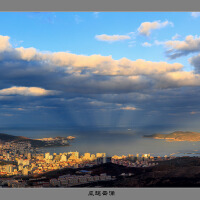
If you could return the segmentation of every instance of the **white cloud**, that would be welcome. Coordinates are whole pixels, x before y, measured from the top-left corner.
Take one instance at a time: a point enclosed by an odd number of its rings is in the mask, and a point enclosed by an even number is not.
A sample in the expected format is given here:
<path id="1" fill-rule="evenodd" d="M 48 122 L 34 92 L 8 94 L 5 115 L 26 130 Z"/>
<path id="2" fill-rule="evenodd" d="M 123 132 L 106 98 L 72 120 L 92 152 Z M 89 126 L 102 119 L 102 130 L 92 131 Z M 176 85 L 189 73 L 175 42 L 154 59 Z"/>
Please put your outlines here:
<path id="1" fill-rule="evenodd" d="M 147 61 L 140 59 L 133 61 L 126 58 L 123 58 L 119 60 L 114 60 L 112 56 L 92 55 L 88 56 L 84 55 L 78 55 L 66 52 L 44 53 L 39 52 L 33 48 L 25 48 L 21 47 L 19 48 L 12 48 L 11 52 L 14 56 L 14 59 L 16 59 L 16 55 L 18 55 L 18 59 L 26 60 L 30 62 L 31 61 L 35 61 L 44 63 L 45 70 L 53 71 L 57 69 L 55 68 L 61 67 L 65 72 L 70 74 L 75 73 L 79 76 L 83 70 L 87 69 L 88 74 L 111 75 L 136 76 L 139 75 L 158 74 L 167 72 L 180 70 L 183 66 L 181 64 L 177 63 L 170 64 L 166 62 L 155 62 Z M 13 56 L 10 54 L 9 59 Z"/>
<path id="2" fill-rule="evenodd" d="M 185 41 L 176 41 L 178 40 L 172 41 L 167 41 L 166 40 L 165 45 L 168 49 L 167 54 L 167 56 L 173 59 L 184 55 L 188 55 L 190 53 L 195 52 L 199 52 L 200 50 L 200 37 L 189 35 L 185 37 Z"/>
<path id="3" fill-rule="evenodd" d="M 153 45 L 147 42 L 145 42 L 141 44 L 143 45 L 141 46 L 147 47 L 151 47 Z"/>
<path id="4" fill-rule="evenodd" d="M 192 12 L 191 15 L 192 17 L 196 18 L 200 17 L 200 12 Z"/>
<path id="5" fill-rule="evenodd" d="M 142 35 L 148 36 L 150 35 L 152 30 L 159 29 L 166 27 L 168 25 L 174 26 L 173 25 L 173 23 L 168 21 L 160 22 L 162 21 L 155 21 L 153 22 L 143 22 L 138 29 L 139 33 Z"/>
<path id="6" fill-rule="evenodd" d="M 69 74 L 75 73 L 79 75 L 84 71 L 91 75 L 91 74 L 108 75 L 117 75 L 132 76 L 154 74 L 158 74 L 167 72 L 180 70 L 183 66 L 181 64 L 177 63 L 170 64 L 166 62 L 155 62 L 147 61 L 140 59 L 133 61 L 126 58 L 123 58 L 119 60 L 114 60 L 112 56 L 92 55 L 88 56 L 84 55 L 78 55 L 66 52 L 45 53 L 39 52 L 34 48 L 22 48 L 24 47 L 16 48 L 11 47 L 9 51 L 9 59 L 25 60 L 30 62 L 35 61 L 39 63 L 43 66 L 45 70 L 54 71 L 59 67 L 65 72 Z"/>
<path id="7" fill-rule="evenodd" d="M 14 86 L 10 88 L 2 89 L 0 91 L 0 95 L 15 95 L 32 96 L 43 96 L 55 94 L 55 91 L 48 90 L 42 89 L 44 88 L 34 87 L 18 87 Z"/>
<path id="8" fill-rule="evenodd" d="M 166 46 L 173 49 L 180 50 L 190 50 L 188 51 L 195 50 L 200 50 L 200 37 L 195 36 L 194 38 L 192 35 L 188 35 L 187 37 L 186 35 L 185 41 L 169 41 L 165 42 Z"/>
<path id="9" fill-rule="evenodd" d="M 20 55 L 21 59 L 29 61 L 33 59 L 34 57 L 35 55 L 36 57 L 37 52 L 35 48 L 27 48 L 19 47 L 21 48 L 16 48 L 16 50 Z"/>
<path id="10" fill-rule="evenodd" d="M 41 96 L 55 94 L 57 93 L 55 91 L 42 89 L 48 87 L 56 88 L 56 90 L 68 92 L 99 93 L 137 92 L 140 90 L 152 88 L 166 88 L 190 86 L 200 86 L 200 77 L 193 72 L 183 72 L 183 64 L 177 63 L 157 62 L 147 61 L 142 59 L 132 60 L 126 58 L 122 58 L 118 60 L 114 60 L 112 56 L 92 55 L 78 55 L 66 52 L 57 52 L 53 53 L 49 52 L 39 52 L 33 48 L 13 48 L 9 43 L 5 46 L 9 46 L 9 50 L 3 50 L 10 53 L 0 53 L 2 63 L 0 76 L 4 81 L 11 77 L 13 80 L 12 85 L 21 85 L 26 86 L 26 82 L 31 81 L 33 84 L 35 80 L 39 82 L 41 81 L 41 88 L 31 87 L 13 87 L 0 90 L 0 95 L 17 95 Z M 7 61 L 4 65 L 4 56 L 10 56 L 5 58 L 5 60 L 9 58 L 9 66 L 15 66 L 15 67 L 11 74 L 10 68 L 7 67 Z M 199 57 L 192 60 L 191 63 L 196 66 L 199 62 Z M 24 60 L 31 64 L 25 65 L 24 66 Z M 22 76 L 23 80 L 23 84 L 19 81 Z M 99 75 L 97 80 L 95 75 Z M 189 41 L 188 37 L 185 41 Z M 33 80 L 29 78 L 33 76 Z"/>
<path id="11" fill-rule="evenodd" d="M 4 36 L 0 35 L 0 52 L 7 50 L 10 50 L 8 49 L 12 47 L 11 46 L 9 42 L 10 37 L 6 36 Z"/>
<path id="12" fill-rule="evenodd" d="M 172 88 L 176 87 L 193 86 L 200 86 L 200 75 L 198 74 L 194 74 L 194 72 L 190 71 L 191 72 L 181 71 L 178 71 L 174 72 L 170 72 L 163 74 L 159 76 L 154 76 L 155 81 L 156 83 L 155 87 L 158 88 Z"/>
<path id="13" fill-rule="evenodd" d="M 102 41 L 113 42 L 118 41 L 131 39 L 131 37 L 127 35 L 109 35 L 103 34 L 101 35 L 97 35 L 94 37 L 98 40 Z"/>
<path id="14" fill-rule="evenodd" d="M 157 74 L 164 73 L 168 71 L 176 71 L 182 68 L 183 67 L 181 64 L 177 63 L 170 64 L 166 62 L 155 62 L 147 61 L 140 59 L 133 61 L 126 58 L 123 58 L 119 60 L 115 60 L 110 56 L 92 55 L 90 56 L 78 55 L 67 53 L 62 52 L 64 53 L 59 52 L 61 53 L 56 53 L 52 54 L 49 58 L 51 63 L 58 66 L 66 66 L 66 73 L 72 73 L 76 72 L 81 73 L 84 69 L 88 69 L 89 74 L 110 75 L 128 75 L 126 76 L 145 74 L 152 74 L 156 73 Z"/>

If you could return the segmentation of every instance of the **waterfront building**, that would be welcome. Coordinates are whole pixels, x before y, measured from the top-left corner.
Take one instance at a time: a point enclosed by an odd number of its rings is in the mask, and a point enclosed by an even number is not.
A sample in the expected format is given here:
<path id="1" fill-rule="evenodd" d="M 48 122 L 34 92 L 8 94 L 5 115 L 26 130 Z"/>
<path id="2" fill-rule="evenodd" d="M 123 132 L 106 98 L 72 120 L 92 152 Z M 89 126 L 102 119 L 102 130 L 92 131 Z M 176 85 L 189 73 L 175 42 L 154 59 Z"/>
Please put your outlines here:
<path id="1" fill-rule="evenodd" d="M 90 160 L 91 159 L 90 154 L 91 153 L 85 153 L 83 159 L 88 160 Z"/>
<path id="2" fill-rule="evenodd" d="M 99 157 L 106 157 L 106 153 L 96 153 L 96 157 L 98 158 Z"/>
<path id="3" fill-rule="evenodd" d="M 79 152 L 75 151 L 77 152 L 69 152 L 67 153 L 68 159 L 69 160 L 74 160 L 79 159 Z"/>
<path id="4" fill-rule="evenodd" d="M 22 169 L 22 173 L 24 176 L 28 175 L 28 169 L 26 167 Z"/>
<path id="5" fill-rule="evenodd" d="M 75 151 L 77 152 L 74 152 L 74 155 L 78 160 L 79 156 L 79 152 Z"/>
<path id="6" fill-rule="evenodd" d="M 50 153 L 48 152 L 46 153 L 45 154 L 45 159 L 48 160 L 50 155 Z"/>
<path id="7" fill-rule="evenodd" d="M 95 154 L 91 154 L 91 160 L 95 160 L 96 158 Z"/>
<path id="8" fill-rule="evenodd" d="M 18 165 L 22 164 L 23 166 L 23 159 L 18 159 Z"/>
<path id="9" fill-rule="evenodd" d="M 44 154 L 37 154 L 36 159 L 41 160 L 45 159 L 44 158 Z"/>
<path id="10" fill-rule="evenodd" d="M 6 156 L 7 159 L 6 160 L 8 161 L 10 157 L 10 154 L 8 152 Z"/>
<path id="11" fill-rule="evenodd" d="M 29 165 L 29 160 L 28 159 L 24 159 L 23 161 L 23 165 Z"/>
<path id="12" fill-rule="evenodd" d="M 65 161 L 66 163 L 67 159 L 66 155 L 63 154 L 60 159 L 61 162 Z"/>
<path id="13" fill-rule="evenodd" d="M 23 164 L 22 163 L 18 165 L 18 171 L 21 171 L 23 168 Z"/>

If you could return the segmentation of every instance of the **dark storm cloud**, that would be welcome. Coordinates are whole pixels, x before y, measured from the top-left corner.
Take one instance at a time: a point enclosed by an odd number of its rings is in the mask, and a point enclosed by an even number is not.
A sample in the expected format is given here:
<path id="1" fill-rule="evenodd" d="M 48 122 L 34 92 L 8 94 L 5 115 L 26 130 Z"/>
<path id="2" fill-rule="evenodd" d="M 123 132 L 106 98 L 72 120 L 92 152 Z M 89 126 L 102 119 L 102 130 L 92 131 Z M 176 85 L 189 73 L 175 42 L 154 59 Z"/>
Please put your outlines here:
<path id="1" fill-rule="evenodd" d="M 63 52 L 53 53 L 42 53 L 33 48 L 13 48 L 9 43 L 7 37 L 1 37 L 0 42 L 0 108 L 2 115 L 0 117 L 1 122 L 7 124 L 11 123 L 16 124 L 25 123 L 40 126 L 44 126 L 48 124 L 52 126 L 94 126 L 124 126 L 151 127 L 152 130 L 161 127 L 174 127 L 176 123 L 181 121 L 185 116 L 189 118 L 200 111 L 199 98 L 200 75 L 193 72 L 189 72 L 183 71 L 183 66 L 179 63 L 170 64 L 165 62 L 154 62 L 142 60 L 133 61 L 123 58 L 119 60 L 115 60 L 110 56 L 104 56 L 98 55 L 86 56 L 67 53 Z M 198 69 L 198 62 L 199 57 L 195 57 L 191 61 L 194 66 Z M 10 119 L 9 122 L 5 117 Z"/>
<path id="2" fill-rule="evenodd" d="M 195 70 L 196 73 L 200 73 L 200 54 L 198 55 L 193 57 L 189 59 L 190 63 L 194 66 Z"/>

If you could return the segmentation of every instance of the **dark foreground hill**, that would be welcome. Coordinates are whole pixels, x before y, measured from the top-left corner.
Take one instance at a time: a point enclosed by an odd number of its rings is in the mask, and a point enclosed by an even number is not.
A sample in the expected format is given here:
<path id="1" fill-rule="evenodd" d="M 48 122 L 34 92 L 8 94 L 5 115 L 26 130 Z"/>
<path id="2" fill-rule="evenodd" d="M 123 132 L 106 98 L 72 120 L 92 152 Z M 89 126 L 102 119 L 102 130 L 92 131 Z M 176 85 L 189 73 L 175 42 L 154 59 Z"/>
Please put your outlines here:
<path id="1" fill-rule="evenodd" d="M 127 168 L 122 166 L 118 166 L 111 163 L 111 164 L 100 166 L 92 169 L 93 173 L 97 174 L 101 172 L 101 173 L 109 171 L 112 175 L 115 174 L 118 178 L 114 181 L 109 181 L 86 184 L 81 187 L 124 187 L 122 188 L 131 187 L 200 187 L 200 158 L 194 157 L 182 157 L 180 158 L 176 158 L 172 160 L 162 161 L 159 162 L 159 165 L 153 167 L 145 168 Z M 122 173 L 130 173 L 134 173 L 134 175 L 126 177 L 119 176 Z M 113 167 L 113 173 L 109 170 Z"/>
<path id="2" fill-rule="evenodd" d="M 90 171 L 92 175 L 99 175 L 102 173 L 106 173 L 117 178 L 115 180 L 107 181 L 103 181 L 93 182 L 85 184 L 74 186 L 72 187 L 117 187 L 124 188 L 147 187 L 168 187 L 166 188 L 173 187 L 200 187 L 200 158 L 194 157 L 180 157 L 182 158 L 177 158 L 170 160 L 163 161 L 159 161 L 159 164 L 155 166 L 146 168 L 130 168 L 123 166 L 111 163 L 102 164 L 91 167 L 79 168 L 80 169 L 67 168 L 56 170 L 35 176 L 34 174 L 34 178 L 44 177 L 48 181 L 53 178 L 57 178 L 60 176 L 67 174 L 71 174 L 78 175 L 77 172 L 83 169 Z M 130 176 L 122 176 L 122 173 L 128 174 L 129 172 L 133 174 Z M 22 178 L 27 180 L 31 178 L 31 176 L 27 177 Z"/>

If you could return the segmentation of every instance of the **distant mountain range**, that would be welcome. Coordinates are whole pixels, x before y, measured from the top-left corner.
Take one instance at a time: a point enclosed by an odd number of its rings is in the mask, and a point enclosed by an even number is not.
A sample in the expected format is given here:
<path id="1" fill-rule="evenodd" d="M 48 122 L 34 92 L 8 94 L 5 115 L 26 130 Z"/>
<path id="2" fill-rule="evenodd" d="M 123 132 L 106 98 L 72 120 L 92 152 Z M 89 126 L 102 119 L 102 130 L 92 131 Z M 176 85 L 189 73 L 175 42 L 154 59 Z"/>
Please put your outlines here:
<path id="1" fill-rule="evenodd" d="M 45 147 L 62 146 L 70 146 L 68 145 L 70 144 L 65 142 L 74 139 L 76 137 L 70 138 L 73 136 L 63 137 L 59 137 L 51 138 L 51 140 L 50 141 L 46 140 L 35 139 L 31 139 L 23 136 L 15 136 L 3 133 L 0 133 L 0 140 L 2 140 L 4 142 L 12 142 L 10 141 L 19 142 L 30 142 L 31 146 L 34 147 Z M 65 141 L 64 143 L 63 141 L 64 139 Z"/>
<path id="2" fill-rule="evenodd" d="M 144 135 L 144 137 L 147 137 L 157 139 L 165 139 L 165 140 L 170 142 L 175 141 L 189 141 L 193 142 L 196 141 L 200 141 L 200 133 L 196 132 L 184 131 L 186 132 L 182 131 L 177 131 L 172 133 L 166 134 L 158 134 L 148 135 Z"/>

